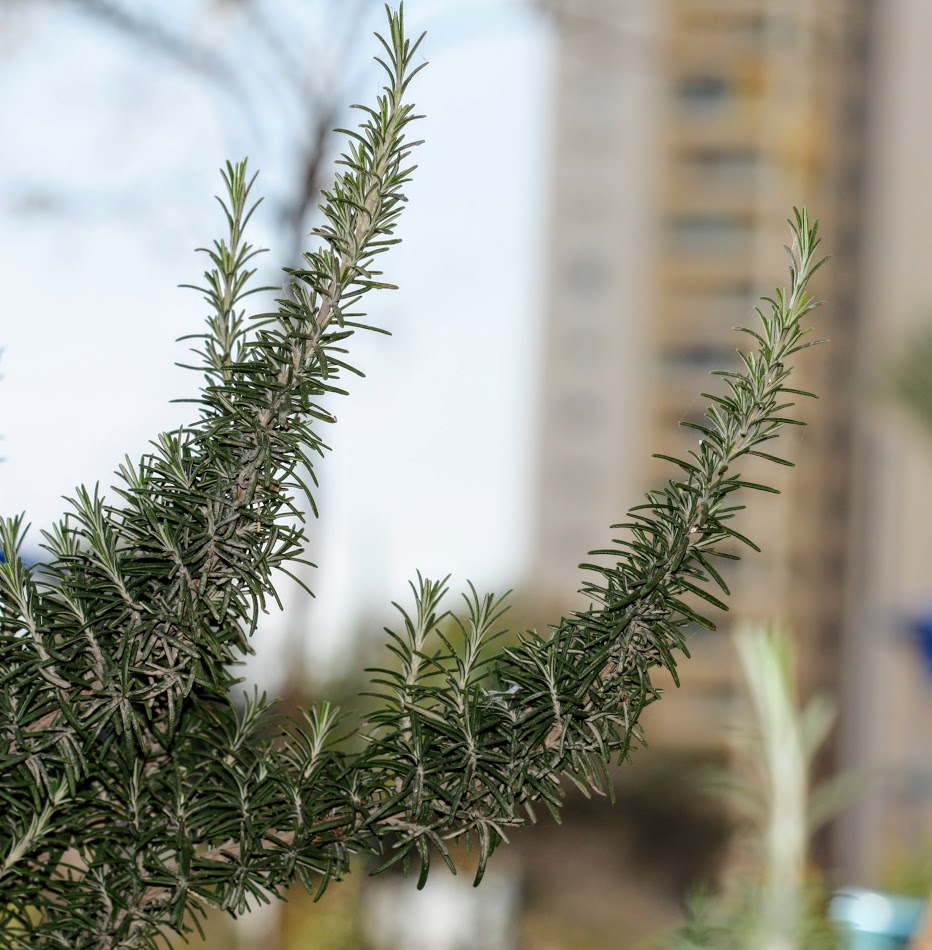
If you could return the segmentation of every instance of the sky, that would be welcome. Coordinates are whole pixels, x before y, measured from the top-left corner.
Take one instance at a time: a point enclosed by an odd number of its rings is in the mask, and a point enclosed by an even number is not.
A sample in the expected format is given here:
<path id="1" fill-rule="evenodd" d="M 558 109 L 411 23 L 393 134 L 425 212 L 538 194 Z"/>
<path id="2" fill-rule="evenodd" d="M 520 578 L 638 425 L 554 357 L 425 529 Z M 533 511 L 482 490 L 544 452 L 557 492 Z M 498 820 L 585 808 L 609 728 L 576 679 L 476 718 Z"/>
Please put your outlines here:
<path id="1" fill-rule="evenodd" d="M 257 642 L 260 656 L 250 673 L 273 689 L 281 676 L 284 631 L 297 635 L 312 665 L 326 663 L 338 644 L 372 617 L 385 618 L 390 600 L 410 601 L 406 583 L 418 572 L 499 591 L 521 582 L 532 532 L 533 460 L 547 218 L 546 201 L 553 38 L 545 22 L 520 0 L 407 0 L 408 32 L 429 31 L 422 51 L 430 64 L 414 83 L 413 98 L 426 116 L 416 134 L 426 140 L 399 233 L 404 243 L 383 259 L 386 277 L 401 288 L 372 302 L 371 317 L 394 334 L 355 341 L 353 357 L 367 378 L 353 382 L 351 396 L 332 406 L 339 422 L 327 432 L 333 451 L 319 466 L 321 519 L 310 526 L 315 603 L 293 589 L 286 592 L 287 617 L 270 615 Z M 123 456 L 138 457 L 158 432 L 183 424 L 192 410 L 169 400 L 192 394 L 198 379 L 173 365 L 186 356 L 176 337 L 199 330 L 206 310 L 198 295 L 176 285 L 197 281 L 205 265 L 192 250 L 220 235 L 218 167 L 247 153 L 274 197 L 288 162 L 261 121 L 251 128 L 203 82 L 170 63 L 148 61 L 130 41 L 68 12 L 67 5 L 37 3 L 0 14 L 0 389 L 0 510 L 7 516 L 26 511 L 34 546 L 79 483 L 107 488 Z M 281 237 L 269 206 L 258 213 L 253 239 L 274 249 L 266 258 L 270 276 Z M 370 100 L 378 89 L 374 74 L 361 65 L 351 95 Z M 357 47 L 357 63 L 375 51 L 374 40 Z M 179 8 L 190 15 L 200 0 Z"/>

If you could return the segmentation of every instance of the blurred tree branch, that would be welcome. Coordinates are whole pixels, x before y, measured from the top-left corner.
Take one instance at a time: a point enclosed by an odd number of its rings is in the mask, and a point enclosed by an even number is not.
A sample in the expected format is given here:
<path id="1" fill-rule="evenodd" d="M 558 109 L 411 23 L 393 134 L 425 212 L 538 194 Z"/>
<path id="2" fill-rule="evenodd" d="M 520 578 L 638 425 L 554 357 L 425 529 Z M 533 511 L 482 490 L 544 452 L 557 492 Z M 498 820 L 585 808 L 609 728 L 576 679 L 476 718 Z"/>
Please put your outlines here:
<path id="1" fill-rule="evenodd" d="M 14 0 L 0 0 L 0 5 L 11 13 L 44 6 L 70 9 L 151 55 L 142 67 L 149 70 L 160 61 L 174 64 L 209 87 L 211 95 L 224 100 L 255 141 L 279 142 L 288 157 L 287 185 L 271 198 L 285 241 L 288 260 L 297 261 L 324 183 L 333 127 L 337 122 L 350 88 L 357 82 L 363 60 L 355 55 L 368 13 L 381 7 L 375 0 L 321 0 L 315 5 L 289 3 L 288 10 L 255 0 L 202 0 L 197 6 L 204 15 L 196 30 L 179 19 L 178 9 L 172 5 L 118 3 L 114 0 L 35 0 L 27 5 Z M 301 18 L 290 15 L 294 6 L 327 14 L 327 37 L 310 37 L 300 28 Z M 240 45 L 221 41 L 220 30 L 238 17 L 247 46 L 245 58 Z M 248 82 L 244 80 L 243 58 L 249 63 Z M 287 32 L 278 27 L 283 18 L 292 26 Z M 316 47 L 310 55 L 304 52 L 309 46 Z"/>

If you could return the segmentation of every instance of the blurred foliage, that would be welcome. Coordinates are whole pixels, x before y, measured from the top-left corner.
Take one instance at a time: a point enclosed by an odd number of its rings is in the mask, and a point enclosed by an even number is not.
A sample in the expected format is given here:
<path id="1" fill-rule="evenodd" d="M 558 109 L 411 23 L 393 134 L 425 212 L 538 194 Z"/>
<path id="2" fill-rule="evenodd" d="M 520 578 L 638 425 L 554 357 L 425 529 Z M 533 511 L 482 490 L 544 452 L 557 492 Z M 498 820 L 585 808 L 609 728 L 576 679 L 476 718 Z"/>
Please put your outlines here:
<path id="1" fill-rule="evenodd" d="M 833 950 L 840 946 L 840 935 L 826 916 L 826 896 L 821 882 L 810 870 L 806 856 L 811 835 L 855 797 L 864 782 L 853 774 L 832 777 L 813 788 L 811 781 L 813 761 L 835 722 L 835 711 L 827 697 L 816 695 L 801 707 L 795 692 L 795 660 L 790 638 L 783 632 L 753 628 L 740 631 L 734 637 L 751 700 L 753 720 L 736 723 L 732 737 L 735 759 L 733 766 L 712 776 L 710 787 L 741 821 L 737 844 L 719 896 L 700 893 L 690 901 L 690 922 L 675 938 L 676 950 L 697 950 L 702 947 L 743 950 Z"/>
<path id="2" fill-rule="evenodd" d="M 210 910 L 204 922 L 205 937 L 200 941 L 195 934 L 186 939 L 175 938 L 172 947 L 198 946 L 206 950 L 368 950 L 363 923 L 362 898 L 365 882 L 364 868 L 360 866 L 361 873 L 352 875 L 338 888 L 332 888 L 323 900 L 315 902 L 313 896 L 299 885 L 291 887 L 277 909 L 280 915 L 276 924 L 265 935 L 246 937 L 237 930 L 236 924 L 230 916 L 217 909 Z M 360 858 L 354 865 L 365 865 L 365 860 Z"/>
<path id="3" fill-rule="evenodd" d="M 878 885 L 881 890 L 899 895 L 923 898 L 932 897 L 932 841 L 927 841 L 921 844 L 916 842 L 909 850 L 902 848 L 888 858 L 885 866 L 879 877 Z"/>
<path id="4" fill-rule="evenodd" d="M 671 950 L 840 950 L 844 945 L 842 936 L 826 914 L 828 896 L 819 883 L 799 884 L 795 935 L 789 939 L 776 931 L 767 932 L 761 928 L 761 907 L 766 902 L 765 890 L 762 886 L 745 881 L 725 904 L 720 897 L 698 892 L 689 901 L 690 922 L 676 935 L 672 943 L 656 944 L 657 950 L 662 946 Z"/>
<path id="5" fill-rule="evenodd" d="M 905 407 L 932 433 L 932 321 L 928 320 L 917 329 L 913 331 L 890 368 L 886 385 L 898 401 Z"/>

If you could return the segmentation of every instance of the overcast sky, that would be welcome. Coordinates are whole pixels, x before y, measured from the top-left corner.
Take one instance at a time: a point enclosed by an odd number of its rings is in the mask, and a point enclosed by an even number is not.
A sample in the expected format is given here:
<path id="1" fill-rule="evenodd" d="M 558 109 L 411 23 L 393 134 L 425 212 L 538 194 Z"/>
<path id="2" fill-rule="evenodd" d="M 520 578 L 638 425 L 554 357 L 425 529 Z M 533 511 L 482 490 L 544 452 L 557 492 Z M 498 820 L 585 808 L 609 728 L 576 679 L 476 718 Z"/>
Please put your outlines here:
<path id="1" fill-rule="evenodd" d="M 320 466 L 322 519 L 313 526 L 317 600 L 306 624 L 311 656 L 392 599 L 403 599 L 415 570 L 499 589 L 518 583 L 527 565 L 544 248 L 553 39 L 545 23 L 518 0 L 407 0 L 409 31 L 429 30 L 423 53 L 430 62 L 412 92 L 427 117 L 417 135 L 426 138 L 401 233 L 406 242 L 384 259 L 386 276 L 402 288 L 373 302 L 373 319 L 395 335 L 359 341 L 353 356 L 366 375 L 334 409 L 340 423 L 328 431 L 334 451 Z M 199 330 L 205 309 L 198 296 L 175 285 L 197 280 L 204 266 L 192 249 L 219 235 L 217 167 L 248 153 L 273 192 L 283 173 L 275 149 L 237 122 L 207 85 L 166 62 L 153 67 L 130 42 L 66 12 L 66 5 L 35 3 L 26 15 L 0 17 L 0 348 L 1 509 L 7 516 L 25 510 L 36 529 L 50 524 L 77 483 L 109 485 L 123 455 L 138 456 L 158 432 L 183 423 L 191 411 L 168 400 L 190 394 L 197 379 L 172 365 L 186 353 L 175 338 Z M 283 624 L 274 617 L 264 633 L 268 685 Z M 253 237 L 265 244 L 281 240 L 269 211 L 259 215 Z M 363 72 L 354 95 L 372 98 L 377 84 Z"/>

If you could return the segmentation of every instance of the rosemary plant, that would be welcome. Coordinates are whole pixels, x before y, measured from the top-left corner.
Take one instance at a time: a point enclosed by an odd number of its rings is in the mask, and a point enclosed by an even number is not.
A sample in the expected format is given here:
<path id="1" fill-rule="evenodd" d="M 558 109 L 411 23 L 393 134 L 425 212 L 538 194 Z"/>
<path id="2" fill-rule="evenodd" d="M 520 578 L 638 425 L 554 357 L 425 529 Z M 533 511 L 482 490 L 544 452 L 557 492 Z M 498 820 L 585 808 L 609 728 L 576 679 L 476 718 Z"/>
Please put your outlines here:
<path id="1" fill-rule="evenodd" d="M 674 671 L 688 625 L 710 623 L 695 610 L 696 597 L 723 610 L 709 583 L 729 593 L 713 559 L 736 557 L 726 546 L 749 541 L 733 527 L 735 490 L 754 487 L 733 470 L 746 455 L 786 462 L 761 450 L 788 423 L 790 358 L 807 344 L 801 321 L 814 305 L 805 288 L 816 267 L 817 227 L 800 211 L 792 222 L 790 288 L 768 301 L 741 372 L 725 373 L 726 394 L 711 396 L 700 444 L 670 483 L 631 511 L 609 566 L 588 565 L 590 607 L 494 655 L 486 648 L 498 631 L 504 601 L 468 590 L 457 648 L 443 634 L 445 584 L 420 579 L 388 647 L 396 658 L 372 680 L 381 705 L 364 723 L 362 752 L 340 745 L 338 714 L 327 702 L 307 712 L 302 722 L 280 720 L 264 696 L 234 703 L 235 669 L 266 601 L 275 598 L 274 578 L 301 558 L 304 536 L 300 500 L 314 497 L 301 475 L 325 449 L 319 424 L 334 421 L 320 400 L 344 393 L 347 343 L 364 325 L 360 298 L 384 284 L 374 262 L 393 243 L 414 144 L 406 136 L 416 116 L 406 96 L 419 43 L 406 39 L 402 10 L 388 13 L 384 91 L 349 139 L 341 170 L 324 200 L 319 247 L 286 273 L 289 292 L 272 313 L 247 313 L 256 248 L 245 240 L 253 182 L 243 162 L 224 170 L 226 236 L 205 249 L 210 265 L 199 288 L 211 310 L 205 331 L 196 338 L 203 381 L 195 423 L 159 437 L 148 454 L 121 467 L 112 498 L 79 487 L 63 520 L 44 536 L 45 564 L 29 569 L 19 556 L 27 525 L 21 516 L 0 522 L 0 804 L 0 932 L 5 947 L 111 948 L 155 947 L 196 927 L 210 904 L 237 914 L 298 880 L 318 892 L 346 872 L 352 852 L 379 855 L 380 868 L 417 863 L 421 886 L 435 857 L 454 869 L 449 844 L 460 839 L 480 850 L 478 881 L 509 828 L 532 822 L 538 805 L 556 812 L 562 802 L 561 778 L 611 794 L 605 766 L 641 742 L 638 714 L 659 695 L 650 677 L 656 666 Z"/>

